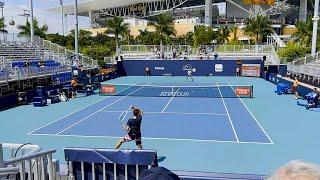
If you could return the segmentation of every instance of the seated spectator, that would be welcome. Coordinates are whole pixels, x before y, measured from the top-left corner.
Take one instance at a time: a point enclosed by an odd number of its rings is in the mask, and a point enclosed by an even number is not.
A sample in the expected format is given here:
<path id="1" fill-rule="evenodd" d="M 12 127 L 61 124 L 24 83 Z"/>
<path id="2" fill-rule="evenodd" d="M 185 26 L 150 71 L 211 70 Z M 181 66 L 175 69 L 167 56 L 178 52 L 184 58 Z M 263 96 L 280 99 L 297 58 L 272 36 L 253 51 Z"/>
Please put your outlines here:
<path id="1" fill-rule="evenodd" d="M 59 99 L 61 102 L 65 102 L 69 100 L 68 99 L 64 92 L 61 92 L 59 95 Z"/>
<path id="2" fill-rule="evenodd" d="M 319 180 L 320 178 L 320 168 L 318 165 L 304 162 L 300 161 L 292 161 L 275 171 L 271 176 L 266 179 L 269 180 Z"/>
<path id="3" fill-rule="evenodd" d="M 39 67 L 44 68 L 45 67 L 45 63 L 43 59 L 41 59 L 38 64 Z"/>
<path id="4" fill-rule="evenodd" d="M 218 60 L 218 54 L 215 53 L 214 56 L 214 60 Z"/>
<path id="5" fill-rule="evenodd" d="M 314 103 L 315 103 L 315 107 L 317 108 L 319 100 L 320 100 L 320 92 L 316 89 L 318 88 L 314 88 L 313 91 L 316 95 Z"/>
<path id="6" fill-rule="evenodd" d="M 29 67 L 30 65 L 30 61 L 28 60 L 27 59 L 24 63 L 24 67 Z"/>

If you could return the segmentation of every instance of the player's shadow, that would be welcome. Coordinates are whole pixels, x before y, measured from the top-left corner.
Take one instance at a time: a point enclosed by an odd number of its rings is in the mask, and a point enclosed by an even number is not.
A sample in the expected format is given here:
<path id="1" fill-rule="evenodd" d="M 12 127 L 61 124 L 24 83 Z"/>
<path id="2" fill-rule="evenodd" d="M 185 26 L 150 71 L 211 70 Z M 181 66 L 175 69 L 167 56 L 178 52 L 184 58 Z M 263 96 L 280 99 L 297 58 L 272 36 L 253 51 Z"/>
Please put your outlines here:
<path id="1" fill-rule="evenodd" d="M 158 156 L 157 158 L 157 162 L 162 162 L 167 158 L 164 156 Z"/>

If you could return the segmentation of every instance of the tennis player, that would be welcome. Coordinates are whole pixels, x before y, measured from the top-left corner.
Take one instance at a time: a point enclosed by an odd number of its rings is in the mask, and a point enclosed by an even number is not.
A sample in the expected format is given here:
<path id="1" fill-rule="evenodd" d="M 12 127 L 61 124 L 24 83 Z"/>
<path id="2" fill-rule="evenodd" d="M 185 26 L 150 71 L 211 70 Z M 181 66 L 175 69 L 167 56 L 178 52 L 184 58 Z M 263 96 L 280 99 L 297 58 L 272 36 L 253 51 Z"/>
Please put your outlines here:
<path id="1" fill-rule="evenodd" d="M 128 120 L 126 125 L 124 125 L 124 128 L 127 132 L 127 134 L 116 143 L 115 148 L 115 149 L 119 149 L 121 145 L 125 142 L 135 141 L 138 148 L 138 149 L 142 149 L 141 130 L 141 125 L 143 113 L 141 110 L 134 107 L 132 107 L 133 113 L 133 117 Z"/>
<path id="2" fill-rule="evenodd" d="M 192 69 L 188 69 L 187 72 L 187 76 L 185 81 L 187 81 L 190 77 L 192 83 L 193 81 L 193 77 L 192 76 L 193 70 Z"/>

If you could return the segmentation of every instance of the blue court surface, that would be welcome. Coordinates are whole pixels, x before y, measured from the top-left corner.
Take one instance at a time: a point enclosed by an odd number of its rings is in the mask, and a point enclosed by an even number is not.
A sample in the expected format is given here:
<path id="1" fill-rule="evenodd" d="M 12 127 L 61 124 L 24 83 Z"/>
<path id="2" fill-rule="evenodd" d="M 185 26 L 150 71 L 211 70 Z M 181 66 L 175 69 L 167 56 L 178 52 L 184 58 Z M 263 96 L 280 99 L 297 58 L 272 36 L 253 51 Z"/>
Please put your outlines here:
<path id="1" fill-rule="evenodd" d="M 195 82 L 185 83 L 185 77 L 122 77 L 104 83 L 117 84 L 127 84 L 126 93 L 121 96 L 101 96 L 97 94 L 93 96 L 76 98 L 66 103 L 53 104 L 43 108 L 36 108 L 31 105 L 24 106 L 0 112 L 1 125 L 0 130 L 1 141 L 23 143 L 30 142 L 41 145 L 45 148 L 58 148 L 57 158 L 63 163 L 63 147 L 113 147 L 117 140 L 125 134 L 119 116 L 131 105 L 141 108 L 144 112 L 142 127 L 143 143 L 145 149 L 155 149 L 165 159 L 159 164 L 173 170 L 254 174 L 269 174 L 274 169 L 291 160 L 298 159 L 315 162 L 320 162 L 318 155 L 318 150 L 320 146 L 318 128 L 320 124 L 320 116 L 319 112 L 306 111 L 305 108 L 297 106 L 292 96 L 279 96 L 273 93 L 274 85 L 262 79 L 254 78 L 218 77 L 195 77 Z M 138 95 L 147 93 L 148 86 L 168 86 L 172 85 L 187 86 L 216 86 L 213 91 L 215 98 L 195 97 L 145 97 Z M 226 85 L 254 85 L 254 98 L 228 98 L 227 93 L 233 88 L 227 89 L 222 87 Z M 135 148 L 134 141 L 124 145 L 123 148 Z M 134 92 L 138 96 L 131 96 Z"/>

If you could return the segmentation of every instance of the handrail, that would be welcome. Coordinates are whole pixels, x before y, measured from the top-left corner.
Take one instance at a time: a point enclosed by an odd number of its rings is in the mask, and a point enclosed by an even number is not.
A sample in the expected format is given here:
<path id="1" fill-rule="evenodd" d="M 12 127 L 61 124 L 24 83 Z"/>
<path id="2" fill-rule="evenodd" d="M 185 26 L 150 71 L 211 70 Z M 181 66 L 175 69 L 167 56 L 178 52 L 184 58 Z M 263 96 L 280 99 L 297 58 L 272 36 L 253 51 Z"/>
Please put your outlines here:
<path id="1" fill-rule="evenodd" d="M 4 168 L 0 168 L 0 177 L 2 175 L 17 174 L 19 173 L 19 168 L 17 167 L 8 167 Z"/>
<path id="2" fill-rule="evenodd" d="M 92 58 L 80 53 L 75 54 L 73 51 L 66 48 L 55 43 L 53 43 L 49 41 L 42 38 L 41 37 L 38 46 L 48 49 L 50 52 L 51 50 L 53 54 L 63 55 L 65 57 L 77 56 L 78 59 L 80 63 L 84 65 L 86 67 L 91 67 L 93 68 L 98 67 L 98 62 Z"/>
<path id="3" fill-rule="evenodd" d="M 192 58 L 199 59 L 216 59 L 216 54 L 220 57 L 244 57 L 251 56 L 249 57 L 267 56 L 267 61 L 264 63 L 271 65 L 279 65 L 280 61 L 275 49 L 272 45 L 214 45 L 202 45 L 197 48 L 193 48 L 190 46 L 163 46 L 163 53 L 160 53 L 160 46 L 156 45 L 122 45 L 121 48 L 121 56 L 127 59 L 132 59 L 136 58 L 143 59 L 167 59 L 164 57 L 168 56 L 169 59 L 188 59 Z M 178 58 L 172 58 L 175 51 Z"/>
<path id="4" fill-rule="evenodd" d="M 56 149 L 52 149 L 50 150 L 42 151 L 33 153 L 28 155 L 20 156 L 22 157 L 13 158 L 5 162 L 5 165 L 10 165 L 15 164 L 20 162 L 25 161 L 36 158 L 43 156 L 49 155 L 55 153 L 56 151 Z"/>

